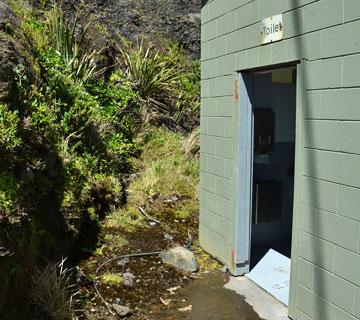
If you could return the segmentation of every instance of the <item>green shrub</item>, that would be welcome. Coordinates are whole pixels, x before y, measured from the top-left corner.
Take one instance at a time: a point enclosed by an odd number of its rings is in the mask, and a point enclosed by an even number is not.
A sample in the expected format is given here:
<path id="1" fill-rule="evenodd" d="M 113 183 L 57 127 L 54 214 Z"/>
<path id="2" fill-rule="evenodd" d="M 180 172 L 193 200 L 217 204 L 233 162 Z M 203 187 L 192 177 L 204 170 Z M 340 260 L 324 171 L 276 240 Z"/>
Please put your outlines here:
<path id="1" fill-rule="evenodd" d="M 21 138 L 19 136 L 18 132 L 20 120 L 17 111 L 11 111 L 4 105 L 0 103 L 0 148 L 7 151 L 13 151 L 20 146 L 21 142 Z"/>
<path id="2" fill-rule="evenodd" d="M 86 82 L 94 74 L 96 67 L 96 57 L 98 54 L 97 50 L 87 51 L 82 48 L 84 38 L 85 38 L 90 22 L 83 30 L 79 37 L 79 41 L 78 42 L 75 36 L 75 31 L 77 28 L 77 19 L 76 17 L 71 29 L 66 22 L 63 13 L 59 7 L 54 2 L 53 8 L 46 13 L 47 18 L 46 22 L 49 33 L 50 42 L 52 46 L 56 51 L 56 53 L 60 56 L 65 67 L 68 72 L 68 76 L 73 78 L 76 81 L 80 83 Z"/>
<path id="3" fill-rule="evenodd" d="M 18 191 L 18 187 L 19 187 L 14 178 L 14 177 L 5 172 L 0 172 L 0 215 L 3 214 L 8 215 L 12 213 L 15 209 L 16 205 L 16 198 Z"/>
<path id="4" fill-rule="evenodd" d="M 125 73 L 128 79 L 134 86 L 139 93 L 142 100 L 148 105 L 164 106 L 162 96 L 164 95 L 171 90 L 172 90 L 176 82 L 181 76 L 182 71 L 180 66 L 175 66 L 169 58 L 161 52 L 151 48 L 145 48 L 143 42 L 139 41 L 134 45 L 123 40 L 122 43 L 118 47 L 120 52 L 119 65 L 125 69 Z"/>

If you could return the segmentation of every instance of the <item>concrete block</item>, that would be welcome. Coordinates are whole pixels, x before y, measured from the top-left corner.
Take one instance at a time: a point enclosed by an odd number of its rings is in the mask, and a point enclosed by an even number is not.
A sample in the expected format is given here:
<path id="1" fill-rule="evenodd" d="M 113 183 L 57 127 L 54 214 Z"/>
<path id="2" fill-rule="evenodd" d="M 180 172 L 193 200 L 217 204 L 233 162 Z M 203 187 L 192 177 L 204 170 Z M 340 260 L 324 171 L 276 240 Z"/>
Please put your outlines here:
<path id="1" fill-rule="evenodd" d="M 354 313 L 355 317 L 360 318 L 360 288 L 358 288 L 355 290 L 354 305 Z"/>
<path id="2" fill-rule="evenodd" d="M 337 88 L 341 87 L 341 83 L 342 65 L 342 58 L 335 58 L 333 59 L 329 59 L 316 61 L 306 64 L 306 70 L 304 75 L 307 89 L 318 89 Z"/>
<path id="3" fill-rule="evenodd" d="M 224 133 L 223 118 L 213 117 L 209 118 L 208 119 L 208 135 L 220 137 L 224 137 Z"/>
<path id="4" fill-rule="evenodd" d="M 202 42 L 201 45 L 201 61 L 205 61 L 205 60 L 209 59 L 209 42 Z"/>
<path id="5" fill-rule="evenodd" d="M 357 252 L 358 246 L 358 240 L 360 223 L 356 223 L 352 220 L 321 210 L 319 210 L 317 216 L 316 231 L 316 235 L 321 238 L 343 247 L 347 249 L 352 251 Z"/>
<path id="6" fill-rule="evenodd" d="M 216 77 L 218 78 L 213 78 L 209 80 L 209 97 L 217 97 L 224 96 L 226 92 L 226 84 L 224 80 L 224 77 Z"/>
<path id="7" fill-rule="evenodd" d="M 303 142 L 305 147 L 321 149 L 336 151 L 340 150 L 340 135 L 341 123 L 340 121 L 310 120 L 305 120 L 304 126 L 306 131 L 303 134 Z"/>
<path id="8" fill-rule="evenodd" d="M 360 155 L 344 154 L 343 159 L 343 164 L 342 168 L 341 181 L 339 178 L 339 182 L 346 185 L 355 187 L 360 188 L 360 169 L 359 171 L 360 163 Z"/>
<path id="9" fill-rule="evenodd" d="M 204 98 L 209 97 L 209 88 L 210 80 L 204 80 L 202 81 L 201 82 L 201 98 Z"/>
<path id="10" fill-rule="evenodd" d="M 356 318 L 347 312 L 346 312 L 342 309 L 338 308 L 336 305 L 332 305 L 332 309 L 331 313 L 333 318 L 337 320 L 358 320 L 358 318 Z"/>
<path id="11" fill-rule="evenodd" d="M 260 21 L 259 16 L 259 12 L 258 3 L 257 1 L 253 1 L 235 10 L 235 23 L 237 27 L 238 28 L 242 28 Z"/>
<path id="12" fill-rule="evenodd" d="M 356 0 L 345 0 L 344 3 L 344 22 L 347 22 L 355 20 L 360 20 L 360 1 Z"/>
<path id="13" fill-rule="evenodd" d="M 318 173 L 315 177 L 332 182 L 338 183 L 343 181 L 344 163 L 344 156 L 342 153 L 325 151 L 319 151 L 317 155 L 318 165 Z"/>
<path id="14" fill-rule="evenodd" d="M 200 207 L 200 218 L 201 224 L 202 226 L 207 228 L 211 230 L 215 229 L 214 228 L 214 214 L 205 209 L 206 208 Z"/>
<path id="15" fill-rule="evenodd" d="M 217 103 L 217 99 L 215 98 L 205 98 L 201 100 L 201 115 L 205 117 L 212 117 L 217 115 L 216 109 Z"/>
<path id="16" fill-rule="evenodd" d="M 207 210 L 213 214 L 218 214 L 217 208 L 218 210 L 217 202 L 218 196 L 215 196 L 217 195 L 210 192 L 206 192 L 206 206 Z M 214 230 L 214 228 L 211 229 Z"/>
<path id="17" fill-rule="evenodd" d="M 358 72 L 360 69 L 360 55 L 355 55 L 353 56 L 347 56 L 343 58 L 343 86 L 346 87 L 356 87 L 360 86 L 360 73 Z"/>
<path id="18" fill-rule="evenodd" d="M 234 115 L 234 98 L 231 96 L 224 96 L 226 97 L 221 97 L 217 99 L 217 107 L 216 105 L 217 115 L 219 117 L 233 117 Z M 235 82 L 234 85 L 235 87 Z"/>
<path id="19" fill-rule="evenodd" d="M 228 200 L 233 201 L 234 195 L 234 183 L 231 181 L 230 180 L 218 177 L 217 176 L 216 185 L 216 194 Z"/>
<path id="20" fill-rule="evenodd" d="M 305 93 L 304 99 L 304 103 L 302 107 L 303 111 L 304 118 L 307 119 L 320 119 L 321 117 L 321 92 L 319 91 L 312 91 Z"/>
<path id="21" fill-rule="evenodd" d="M 259 4 L 260 8 L 260 18 L 262 19 L 275 15 L 280 14 L 285 10 L 285 6 L 286 0 L 260 0 Z"/>
<path id="22" fill-rule="evenodd" d="M 246 37 L 245 46 L 248 49 L 254 47 L 261 45 L 260 44 L 259 36 L 258 36 L 260 28 L 260 22 L 258 23 L 256 23 L 249 26 L 244 29 L 245 33 L 245 39 Z"/>
<path id="23" fill-rule="evenodd" d="M 342 122 L 341 127 L 340 149 L 340 150 L 344 152 L 360 154 L 360 122 Z"/>
<path id="24" fill-rule="evenodd" d="M 295 9 L 299 7 L 305 6 L 311 3 L 318 1 L 319 0 L 299 0 L 295 1 L 285 1 L 285 9 L 286 11 Z"/>
<path id="25" fill-rule="evenodd" d="M 227 231 L 232 229 L 232 222 L 220 216 L 216 215 L 214 215 L 214 230 L 217 234 L 221 235 L 224 239 L 228 240 L 232 240 L 230 239 L 232 235 L 232 234 Z"/>
<path id="26" fill-rule="evenodd" d="M 207 22 L 208 22 L 209 18 L 209 7 L 210 6 L 206 5 L 202 7 L 201 12 L 201 23 L 204 24 Z"/>
<path id="27" fill-rule="evenodd" d="M 226 38 L 226 53 L 234 53 L 245 49 L 246 47 L 246 34 L 244 29 L 240 29 L 230 33 L 225 36 Z"/>
<path id="28" fill-rule="evenodd" d="M 360 120 L 360 109 L 359 105 L 360 97 L 360 88 L 349 88 L 345 89 L 328 90 L 321 92 L 321 118 L 326 119 L 353 120 Z"/>
<path id="29" fill-rule="evenodd" d="M 200 167 L 203 172 L 207 172 L 208 165 L 207 164 L 207 156 L 206 154 L 201 152 L 200 155 Z"/>
<path id="30" fill-rule="evenodd" d="M 244 51 L 237 52 L 235 55 L 235 65 L 236 71 L 239 71 L 245 69 L 246 63 L 246 50 L 242 50 Z"/>
<path id="31" fill-rule="evenodd" d="M 246 59 L 246 68 L 255 68 L 259 66 L 259 48 L 257 47 L 245 51 L 247 52 Z"/>
<path id="32" fill-rule="evenodd" d="M 314 272 L 313 291 L 314 293 L 339 306 L 348 312 L 353 312 L 353 301 L 352 297 L 354 296 L 355 286 L 340 278 L 322 269 L 315 267 Z"/>
<path id="33" fill-rule="evenodd" d="M 212 20 L 220 17 L 221 16 L 225 14 L 227 8 L 224 6 L 223 1 L 219 0 L 215 0 L 210 3 L 209 4 L 209 20 Z"/>
<path id="34" fill-rule="evenodd" d="M 242 6 L 246 5 L 246 4 L 255 1 L 253 0 L 227 0 L 226 3 L 227 10 L 230 11 L 234 10 Z"/>
<path id="35" fill-rule="evenodd" d="M 312 263 L 322 268 L 331 272 L 333 271 L 334 263 L 335 246 L 328 242 L 320 239 L 304 232 L 300 232 L 299 251 L 299 256 Z"/>
<path id="36" fill-rule="evenodd" d="M 220 36 L 224 35 L 233 31 L 236 29 L 237 29 L 235 25 L 235 13 L 234 11 L 230 11 L 217 19 L 217 35 Z"/>
<path id="37" fill-rule="evenodd" d="M 296 292 L 297 296 L 297 305 L 300 310 L 301 311 L 309 316 L 313 320 L 326 320 L 324 319 L 332 320 L 332 305 L 330 302 L 320 297 L 304 287 L 298 284 Z"/>
<path id="38" fill-rule="evenodd" d="M 209 41 L 207 40 L 215 39 L 217 36 L 217 29 L 216 20 L 214 20 L 206 23 L 201 26 L 201 36 L 202 42 Z"/>
<path id="39" fill-rule="evenodd" d="M 360 21 L 356 21 L 339 26 L 335 28 L 325 29 L 322 31 L 321 50 L 321 58 L 337 56 L 348 54 L 351 54 L 360 52 L 360 41 L 357 40 L 360 38 Z"/>
<path id="40" fill-rule="evenodd" d="M 291 61 L 298 60 L 302 59 L 302 49 L 303 51 L 302 43 L 302 39 L 300 36 L 285 40 L 286 48 L 286 61 Z"/>
<path id="41" fill-rule="evenodd" d="M 226 48 L 226 36 L 224 35 L 220 37 L 219 37 L 214 40 L 215 42 L 214 46 L 212 49 L 212 55 L 216 57 L 218 57 L 226 54 L 227 53 Z"/>
<path id="42" fill-rule="evenodd" d="M 301 217 L 299 220 L 299 225 L 301 230 L 305 231 L 310 234 L 315 235 L 316 231 L 316 224 L 318 219 L 317 216 L 317 211 L 319 210 L 311 206 L 303 204 L 300 205 L 301 211 Z"/>
<path id="43" fill-rule="evenodd" d="M 223 198 L 219 197 L 218 200 L 218 209 L 219 215 L 223 216 L 226 219 L 230 221 L 234 221 L 235 219 L 235 213 L 234 204 L 233 202 Z"/>
<path id="44" fill-rule="evenodd" d="M 303 259 L 298 257 L 297 260 L 297 270 L 298 282 L 305 287 L 311 290 L 312 290 L 313 285 L 314 273 L 314 265 L 311 263 Z"/>
<path id="45" fill-rule="evenodd" d="M 208 172 L 215 175 L 222 177 L 224 177 L 224 162 L 223 158 L 218 157 L 214 156 L 209 156 L 208 159 Z"/>
<path id="46" fill-rule="evenodd" d="M 339 188 L 337 184 L 305 177 L 303 177 L 302 184 L 302 199 L 303 203 L 314 207 L 332 212 L 337 213 L 338 197 L 338 188 Z"/>
<path id="47" fill-rule="evenodd" d="M 264 66 L 269 65 L 272 63 L 272 47 L 268 45 L 267 46 L 263 46 L 259 47 L 259 63 Z"/>
<path id="48" fill-rule="evenodd" d="M 235 180 L 235 167 L 234 160 L 230 159 L 224 159 L 224 177 L 231 180 Z"/>
<path id="49" fill-rule="evenodd" d="M 222 120 L 223 125 L 224 129 L 224 133 L 223 137 L 228 138 L 235 138 L 235 132 L 234 119 L 229 117 L 225 117 L 227 118 L 221 118 Z"/>
<path id="50" fill-rule="evenodd" d="M 202 135 L 200 137 L 200 143 L 201 153 L 208 155 L 214 155 L 216 154 L 216 150 L 215 145 L 216 138 L 212 136 Z"/>
<path id="51" fill-rule="evenodd" d="M 221 76 L 230 75 L 234 72 L 235 68 L 235 54 L 230 54 L 218 58 L 217 61 L 217 70 L 216 72 L 217 76 Z"/>
<path id="52" fill-rule="evenodd" d="M 339 189 L 339 213 L 340 215 L 360 222 L 360 189 L 346 186 L 340 186 Z"/>
<path id="53" fill-rule="evenodd" d="M 209 79 L 213 78 L 217 76 L 217 59 L 210 59 L 212 60 L 207 60 L 201 63 L 201 78 L 202 80 Z"/>
<path id="54" fill-rule="evenodd" d="M 201 185 L 202 189 L 203 189 L 209 192 L 214 193 L 216 192 L 216 176 L 214 176 L 214 175 L 204 171 L 201 171 L 200 176 Z"/>
<path id="55" fill-rule="evenodd" d="M 285 39 L 289 38 L 294 37 L 303 33 L 304 26 L 303 23 L 304 16 L 303 12 L 303 8 L 299 8 L 292 11 L 287 12 L 283 14 L 284 33 L 284 37 Z"/>
<path id="56" fill-rule="evenodd" d="M 360 255 L 339 247 L 336 247 L 335 254 L 335 262 L 334 273 L 340 277 L 352 283 L 357 286 L 360 286 Z"/>
<path id="57" fill-rule="evenodd" d="M 216 156 L 230 159 L 234 159 L 236 149 L 236 145 L 234 143 L 234 139 L 230 138 L 216 138 L 215 143 L 215 152 Z"/>
<path id="58" fill-rule="evenodd" d="M 335 0 L 327 0 L 325 1 L 321 1 L 315 2 L 309 5 L 304 7 L 304 20 L 303 29 L 305 33 L 325 28 L 339 24 L 343 23 L 343 1 Z"/>
<path id="59" fill-rule="evenodd" d="M 303 35 L 300 40 L 300 42 L 302 49 L 302 57 L 307 59 L 308 60 L 315 60 L 320 59 L 321 55 L 321 33 L 320 31 L 318 32 L 314 32 L 307 34 Z"/>
<path id="60" fill-rule="evenodd" d="M 281 63 L 286 60 L 286 41 L 279 41 L 281 42 L 276 42 L 266 47 L 270 47 L 272 51 L 271 56 L 271 60 L 273 64 Z"/>

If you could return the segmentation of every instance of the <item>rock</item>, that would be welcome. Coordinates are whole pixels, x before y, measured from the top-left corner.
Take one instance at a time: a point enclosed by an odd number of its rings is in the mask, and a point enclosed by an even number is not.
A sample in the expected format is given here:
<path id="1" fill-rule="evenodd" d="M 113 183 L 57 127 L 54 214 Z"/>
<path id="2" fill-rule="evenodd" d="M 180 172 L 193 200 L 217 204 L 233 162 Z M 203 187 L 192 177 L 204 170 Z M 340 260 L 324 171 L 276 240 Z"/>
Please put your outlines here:
<path id="1" fill-rule="evenodd" d="M 125 266 L 130 262 L 130 259 L 127 257 L 126 257 L 122 259 L 117 262 L 117 265 L 120 266 L 124 267 Z"/>
<path id="2" fill-rule="evenodd" d="M 15 19 L 6 1 L 0 0 L 0 79 L 0 102 L 8 103 L 18 99 L 18 93 L 17 82 L 16 78 L 20 75 L 16 73 L 20 73 L 23 81 L 30 76 L 29 71 L 32 71 L 27 60 L 28 55 L 28 51 L 19 40 L 12 36 L 13 31 L 17 28 Z"/>
<path id="3" fill-rule="evenodd" d="M 132 273 L 128 272 L 127 272 L 122 275 L 122 279 L 123 278 L 122 284 L 127 287 L 133 287 L 135 277 Z"/>
<path id="4" fill-rule="evenodd" d="M 112 306 L 117 315 L 121 317 L 125 317 L 131 314 L 132 312 L 132 311 L 129 307 L 125 306 L 123 306 L 116 304 L 112 304 Z"/>
<path id="5" fill-rule="evenodd" d="M 160 257 L 163 263 L 170 265 L 177 269 L 181 271 L 188 272 L 194 272 L 198 270 L 198 265 L 195 258 L 194 253 L 189 250 L 183 247 L 179 246 L 160 253 Z"/>

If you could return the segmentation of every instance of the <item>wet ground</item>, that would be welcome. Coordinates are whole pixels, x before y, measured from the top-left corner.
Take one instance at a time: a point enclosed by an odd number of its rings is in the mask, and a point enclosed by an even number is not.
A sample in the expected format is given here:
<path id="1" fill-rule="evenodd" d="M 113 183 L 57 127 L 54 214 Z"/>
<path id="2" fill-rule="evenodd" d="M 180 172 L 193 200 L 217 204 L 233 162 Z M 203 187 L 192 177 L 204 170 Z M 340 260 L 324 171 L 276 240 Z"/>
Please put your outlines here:
<path id="1" fill-rule="evenodd" d="M 134 232 L 127 232 L 123 228 L 111 226 L 105 222 L 99 245 L 100 251 L 81 263 L 79 267 L 82 277 L 79 283 L 80 298 L 79 309 L 83 310 L 78 316 L 80 320 L 113 320 L 117 319 L 96 292 L 93 285 L 93 280 L 98 278 L 98 290 L 109 305 L 116 303 L 130 307 L 134 311 L 125 319 L 132 320 L 256 320 L 261 319 L 250 305 L 246 303 L 244 297 L 223 287 L 229 280 L 229 275 L 217 270 L 222 266 L 199 248 L 197 239 L 198 219 L 196 215 L 183 220 L 173 219 L 169 211 L 167 215 L 168 219 L 162 219 L 161 224 L 150 227 L 142 227 Z M 199 272 L 194 274 L 182 273 L 162 263 L 158 255 L 130 258 L 124 264 L 117 261 L 108 264 L 96 274 L 97 267 L 107 260 L 124 254 L 157 251 L 178 245 L 183 245 L 187 243 L 189 233 L 195 236 L 192 247 L 200 267 Z M 129 288 L 118 284 L 104 283 L 101 278 L 106 274 L 121 275 L 128 271 L 135 276 L 133 285 Z M 155 208 L 163 213 L 168 210 L 170 205 L 164 206 L 164 201 L 159 201 Z M 116 240 L 119 235 L 127 241 L 122 246 Z M 168 234 L 172 236 L 171 240 L 167 239 Z M 177 206 L 182 204 L 178 201 Z"/>
<path id="2" fill-rule="evenodd" d="M 177 312 L 165 318 L 166 319 L 207 320 L 259 320 L 261 319 L 249 304 L 247 304 L 244 297 L 237 294 L 234 291 L 224 288 L 224 284 L 228 282 L 228 277 L 220 272 L 215 272 L 204 276 L 204 278 L 192 282 L 179 292 L 178 301 L 182 301 L 178 305 Z M 192 306 L 191 311 L 187 311 L 179 312 L 178 309 L 185 308 L 188 306 Z"/>

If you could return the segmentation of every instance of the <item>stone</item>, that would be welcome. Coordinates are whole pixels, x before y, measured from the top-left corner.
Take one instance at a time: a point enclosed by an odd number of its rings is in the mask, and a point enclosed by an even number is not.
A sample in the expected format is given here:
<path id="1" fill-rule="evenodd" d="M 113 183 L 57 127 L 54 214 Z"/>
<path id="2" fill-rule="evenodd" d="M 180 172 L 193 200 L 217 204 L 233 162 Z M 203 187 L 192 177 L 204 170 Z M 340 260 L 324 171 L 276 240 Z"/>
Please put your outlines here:
<path id="1" fill-rule="evenodd" d="M 122 275 L 122 279 L 123 278 L 122 284 L 127 287 L 133 287 L 135 277 L 132 273 L 128 272 L 127 272 Z"/>
<path id="2" fill-rule="evenodd" d="M 17 76 L 16 69 L 21 70 L 21 76 L 29 79 L 32 70 L 29 66 L 29 62 L 27 60 L 28 55 L 27 53 L 28 49 L 24 47 L 20 41 L 11 35 L 16 27 L 16 23 L 11 11 L 6 2 L 0 0 L 0 78 L 0 102 L 8 103 L 18 99 Z"/>
<path id="3" fill-rule="evenodd" d="M 162 252 L 159 255 L 163 263 L 173 266 L 175 268 L 180 271 L 189 272 L 196 272 L 198 269 L 198 265 L 196 261 L 194 253 L 187 249 L 179 246 Z"/>
<path id="4" fill-rule="evenodd" d="M 116 304 L 112 304 L 112 306 L 117 315 L 123 318 L 131 314 L 132 312 L 132 311 L 129 307 L 125 306 L 123 306 Z"/>

